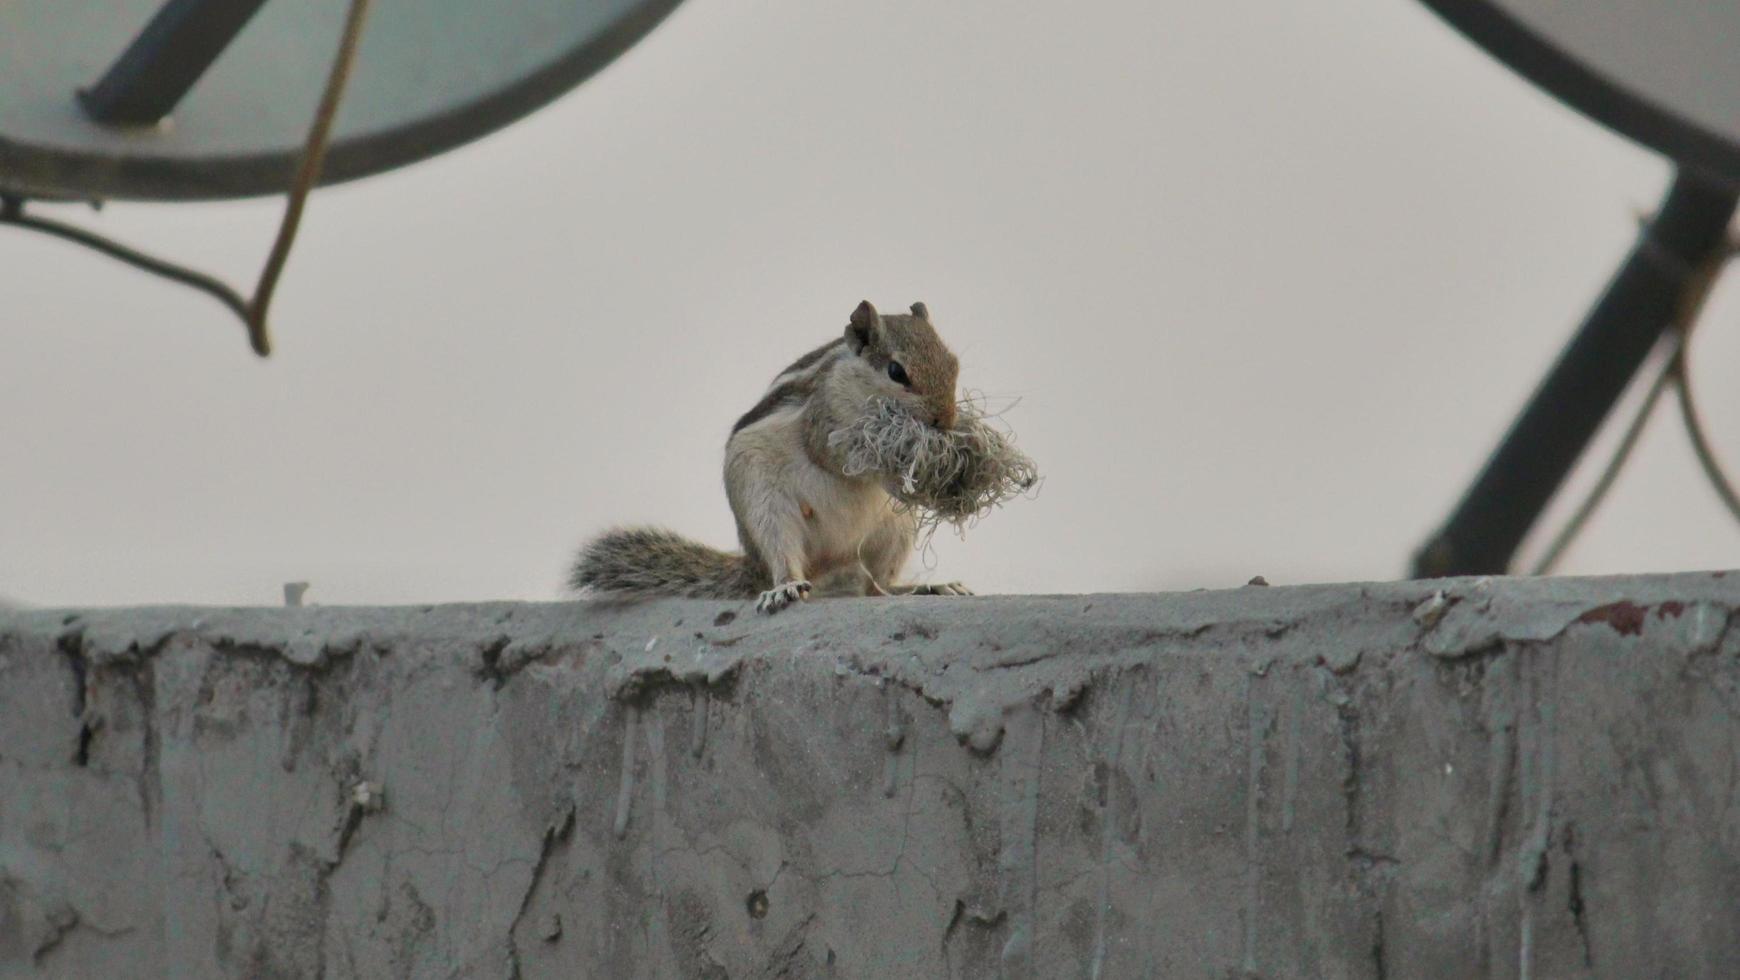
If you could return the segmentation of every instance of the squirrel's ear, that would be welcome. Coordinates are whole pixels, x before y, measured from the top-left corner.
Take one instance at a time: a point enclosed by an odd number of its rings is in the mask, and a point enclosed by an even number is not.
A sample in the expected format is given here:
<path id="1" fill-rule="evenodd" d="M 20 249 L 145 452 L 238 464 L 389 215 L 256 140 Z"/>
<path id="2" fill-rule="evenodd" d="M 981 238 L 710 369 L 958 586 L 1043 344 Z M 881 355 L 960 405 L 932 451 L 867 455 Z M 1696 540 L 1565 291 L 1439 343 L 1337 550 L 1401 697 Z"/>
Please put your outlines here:
<path id="1" fill-rule="evenodd" d="M 861 302 L 851 315 L 845 334 L 846 342 L 853 353 L 858 353 L 871 343 L 876 333 L 879 321 L 879 315 L 870 301 L 866 300 Z"/>
<path id="2" fill-rule="evenodd" d="M 925 303 L 919 301 L 912 304 L 910 308 L 912 315 L 929 323 L 929 312 Z"/>

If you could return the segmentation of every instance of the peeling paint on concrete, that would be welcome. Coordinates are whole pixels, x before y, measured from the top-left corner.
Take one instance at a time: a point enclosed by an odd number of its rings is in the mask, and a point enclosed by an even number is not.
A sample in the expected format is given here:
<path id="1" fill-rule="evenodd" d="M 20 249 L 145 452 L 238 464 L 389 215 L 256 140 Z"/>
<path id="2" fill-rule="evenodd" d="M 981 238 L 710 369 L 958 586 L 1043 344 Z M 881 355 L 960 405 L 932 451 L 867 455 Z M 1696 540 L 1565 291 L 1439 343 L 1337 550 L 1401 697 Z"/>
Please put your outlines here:
<path id="1" fill-rule="evenodd" d="M 770 619 L 722 602 L 0 612 L 0 975 L 659 976 L 1093 976 L 1734 975 L 1740 956 L 1740 635 L 1731 629 L 1740 577 L 1688 575 L 1582 580 L 1503 580 L 1227 590 L 1183 595 L 814 601 Z"/>

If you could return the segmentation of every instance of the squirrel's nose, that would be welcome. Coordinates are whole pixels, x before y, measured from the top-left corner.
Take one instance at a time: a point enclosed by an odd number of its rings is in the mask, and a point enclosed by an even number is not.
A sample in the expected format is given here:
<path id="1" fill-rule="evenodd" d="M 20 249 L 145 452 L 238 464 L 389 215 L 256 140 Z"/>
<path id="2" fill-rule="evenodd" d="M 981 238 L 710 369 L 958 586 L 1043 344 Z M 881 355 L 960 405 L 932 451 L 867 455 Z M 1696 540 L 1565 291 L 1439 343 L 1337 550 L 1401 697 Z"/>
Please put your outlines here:
<path id="1" fill-rule="evenodd" d="M 944 430 L 952 429 L 956 422 L 956 406 L 951 402 L 939 408 L 936 412 L 934 424 L 936 428 Z"/>

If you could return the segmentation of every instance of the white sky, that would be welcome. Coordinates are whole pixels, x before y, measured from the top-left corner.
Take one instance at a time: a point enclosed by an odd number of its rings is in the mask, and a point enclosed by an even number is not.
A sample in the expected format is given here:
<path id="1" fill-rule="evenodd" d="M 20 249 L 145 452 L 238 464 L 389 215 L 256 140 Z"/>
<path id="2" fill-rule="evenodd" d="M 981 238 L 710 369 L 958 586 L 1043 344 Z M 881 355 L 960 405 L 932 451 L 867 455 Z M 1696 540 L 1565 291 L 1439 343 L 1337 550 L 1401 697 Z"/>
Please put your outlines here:
<path id="1" fill-rule="evenodd" d="M 960 540 L 938 535 L 935 574 L 991 592 L 1146 590 L 1395 577 L 1462 490 L 1609 275 L 1667 182 L 1667 165 L 1536 92 L 1413 3 L 880 2 L 870 5 L 692 0 L 614 66 L 529 120 L 431 162 L 316 194 L 275 308 L 278 354 L 259 363 L 226 313 L 210 301 L 49 240 L 0 228 L 0 593 L 34 604 L 280 603 L 282 581 L 310 579 L 309 601 L 330 604 L 554 598 L 574 545 L 611 522 L 661 523 L 720 546 L 735 539 L 719 476 L 724 435 L 780 366 L 838 331 L 860 298 L 894 310 L 922 298 L 963 361 L 963 384 L 1021 402 L 1006 418 L 1048 477 L 1039 498 L 1014 502 Z M 1697 474 L 1673 415 L 1665 411 L 1565 571 L 1667 570 L 1735 565 L 1740 537 Z M 251 284 L 282 207 L 274 200 L 191 207 L 113 206 L 87 219 L 106 231 Z M 1740 462 L 1740 392 L 1720 383 L 1740 353 L 1740 286 L 1717 292 L 1693 361 L 1718 445 Z"/>

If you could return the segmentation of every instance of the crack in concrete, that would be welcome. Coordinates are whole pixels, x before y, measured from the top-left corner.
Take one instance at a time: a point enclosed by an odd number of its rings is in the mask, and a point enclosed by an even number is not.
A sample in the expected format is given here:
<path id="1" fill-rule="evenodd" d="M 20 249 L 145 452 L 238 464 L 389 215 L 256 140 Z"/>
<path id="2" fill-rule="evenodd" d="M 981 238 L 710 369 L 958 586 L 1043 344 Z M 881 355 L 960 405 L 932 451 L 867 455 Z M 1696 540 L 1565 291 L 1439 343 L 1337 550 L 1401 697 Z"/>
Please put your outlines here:
<path id="1" fill-rule="evenodd" d="M 520 926 L 545 875 L 554 854 L 560 845 L 565 845 L 573 831 L 576 817 L 575 809 L 571 803 L 564 811 L 560 820 L 546 828 L 540 847 L 539 855 L 513 918 L 507 927 L 506 934 L 510 967 L 510 976 L 517 979 L 522 976 L 521 956 L 517 936 Z"/>
<path id="2" fill-rule="evenodd" d="M 1243 916 L 1244 942 L 1242 967 L 1247 977 L 1260 974 L 1257 958 L 1259 921 L 1261 917 L 1261 883 L 1264 865 L 1261 843 L 1261 816 L 1267 741 L 1272 723 L 1272 716 L 1259 691 L 1263 675 L 1251 674 L 1246 676 L 1244 696 L 1248 728 L 1247 739 L 1245 855 L 1245 890 Z"/>
<path id="3" fill-rule="evenodd" d="M 1575 852 L 1575 831 L 1572 825 L 1567 824 L 1564 830 L 1563 848 L 1568 858 L 1568 884 L 1567 907 L 1579 940 L 1584 967 L 1597 976 L 1593 961 L 1591 940 L 1586 915 L 1586 907 L 1583 890 L 1583 876 L 1582 865 Z"/>

